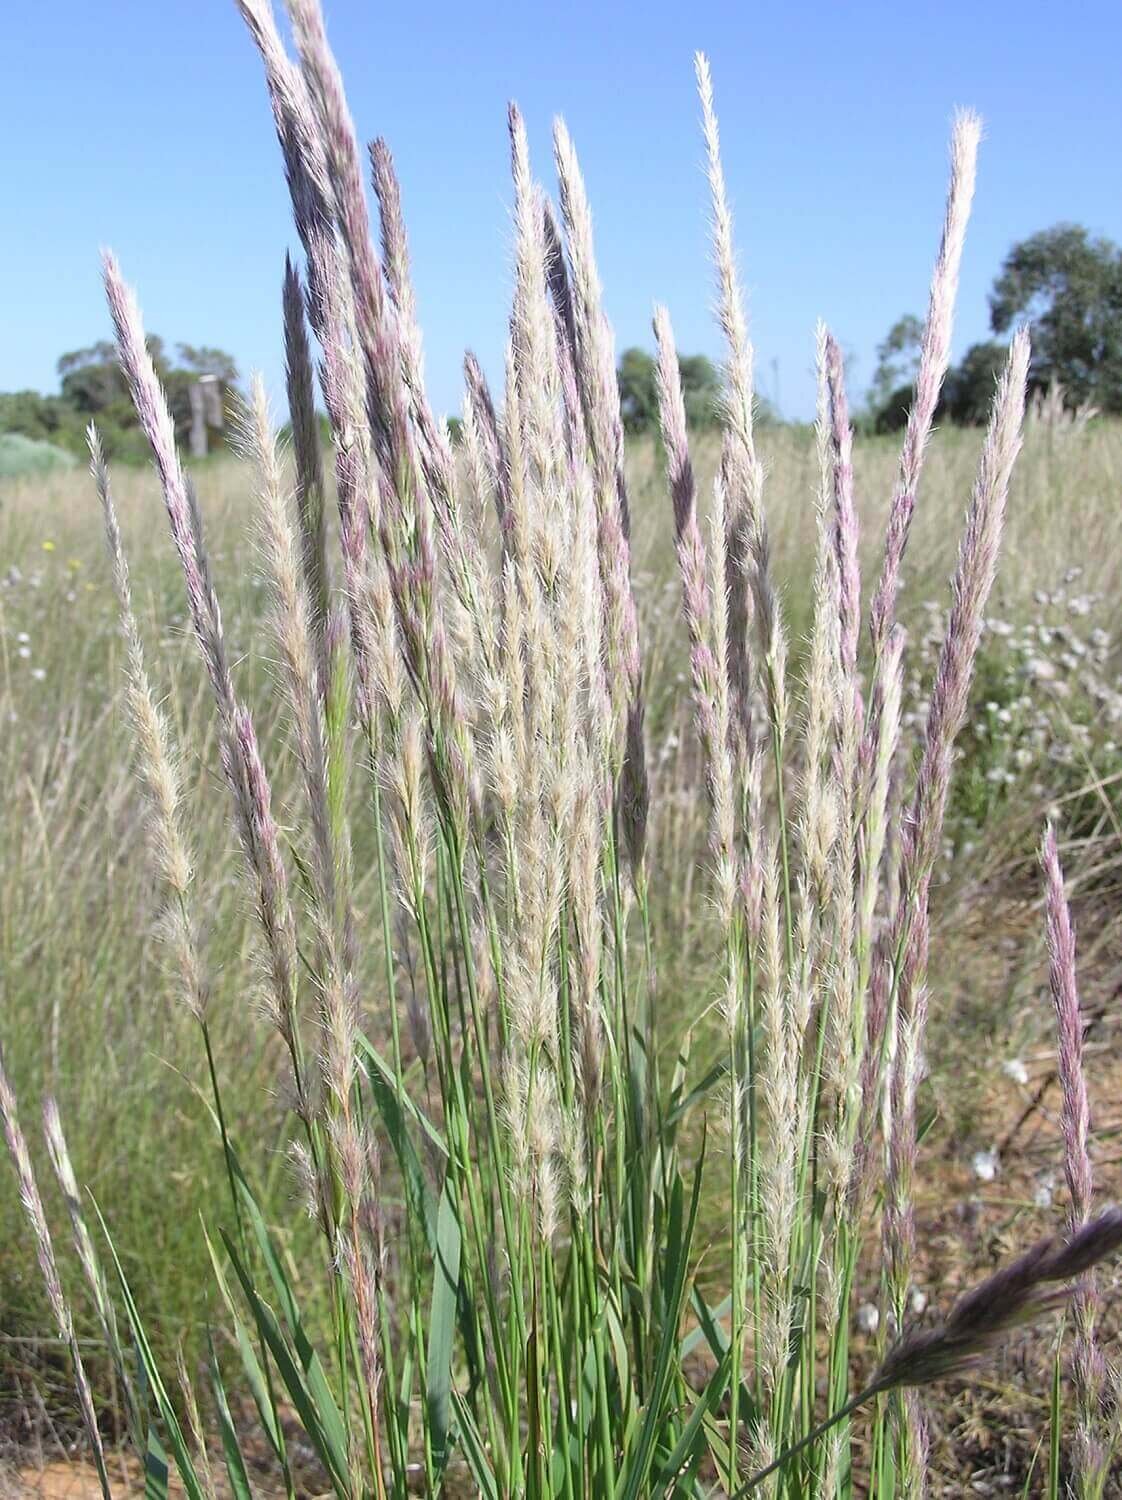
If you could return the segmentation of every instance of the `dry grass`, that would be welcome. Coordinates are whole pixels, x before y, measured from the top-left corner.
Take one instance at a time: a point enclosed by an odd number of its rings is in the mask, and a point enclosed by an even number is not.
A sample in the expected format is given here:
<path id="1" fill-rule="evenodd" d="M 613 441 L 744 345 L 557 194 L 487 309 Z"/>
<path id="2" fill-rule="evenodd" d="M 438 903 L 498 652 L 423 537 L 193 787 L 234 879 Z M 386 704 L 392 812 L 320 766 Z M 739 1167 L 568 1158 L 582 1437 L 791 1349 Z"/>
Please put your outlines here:
<path id="1" fill-rule="evenodd" d="M 207 1316 L 197 1215 L 216 1205 L 222 1169 L 190 1089 L 203 1083 L 202 1057 L 151 935 L 156 916 L 122 705 L 119 636 L 95 501 L 85 475 L 69 475 L 0 493 L 0 764 L 4 778 L 0 934 L 7 1053 L 22 1094 L 33 1100 L 45 1086 L 58 1095 L 81 1177 L 113 1210 L 118 1241 L 135 1281 L 162 1287 L 158 1338 L 166 1350 Z M 1025 858 L 1025 835 L 1044 809 L 1018 805 L 998 814 L 971 856 L 957 861 L 937 894 L 932 973 L 934 1127 L 926 1141 L 925 1191 L 920 1203 L 924 1280 L 941 1298 L 1057 1216 L 1033 1203 L 1050 1174 L 1063 1198 L 1037 885 Z M 216 978 L 217 1053 L 236 1134 L 271 1151 L 284 1132 L 269 1035 L 245 986 L 249 920 L 235 882 L 233 833 L 216 794 L 202 675 L 187 649 L 176 578 L 152 475 L 125 471 L 114 478 L 144 629 L 162 645 L 168 709 L 193 757 L 186 766 L 193 832 L 208 879 L 206 919 Z M 696 1018 L 717 994 L 713 943 L 704 921 L 705 803 L 692 729 L 666 498 L 654 445 L 638 444 L 628 454 L 635 519 L 635 576 L 647 653 L 657 907 L 702 915 L 658 955 L 661 1003 L 669 1022 Z M 1078 566 L 1088 591 L 1116 598 L 1122 526 L 1114 500 L 1122 477 L 1122 429 L 1101 422 L 1082 434 L 1032 429 L 1016 476 L 994 610 L 1011 621 L 1034 617 L 1034 594 Z M 41 1411 L 69 1408 L 65 1372 L 37 1341 L 46 1324 L 9 1177 L 0 1178 L 1 1387 L 9 1428 L 42 1430 Z M 233 654 L 267 740 L 279 717 L 267 664 L 253 655 L 262 594 L 246 472 L 232 460 L 199 471 Z M 1076 891 L 1088 879 L 1081 924 L 1084 1006 L 1104 1016 L 1088 1049 L 1102 1196 L 1118 1181 L 1111 1013 L 1122 970 L 1102 891 L 1119 850 L 1107 818 L 1098 835 L 1068 857 Z M 1019 1472 L 1031 1448 L 1039 1358 L 1016 1348 L 992 1379 L 940 1413 L 934 1459 L 958 1474 L 966 1450 L 980 1473 Z M 943 594 L 980 438 L 951 431 L 935 437 L 913 535 L 902 616 L 919 624 L 918 605 Z M 813 445 L 809 434 L 780 428 L 764 435 L 774 554 L 798 650 L 814 549 Z M 895 465 L 895 447 L 877 440 L 856 446 L 857 487 L 864 525 L 863 561 L 872 568 Z M 1000 1176 L 982 1184 L 970 1169 L 973 1154 L 1005 1142 Z M 998 1402 L 1010 1439 L 1000 1453 L 978 1439 Z M 1027 1085 L 1002 1072 L 1011 1058 L 1025 1061 Z M 290 1191 L 278 1164 L 272 1188 L 276 1200 Z M 150 1213 L 152 1202 L 175 1203 L 175 1212 Z M 702 448 L 701 469 L 715 466 L 715 452 Z M 360 903 L 374 895 L 360 880 Z"/>

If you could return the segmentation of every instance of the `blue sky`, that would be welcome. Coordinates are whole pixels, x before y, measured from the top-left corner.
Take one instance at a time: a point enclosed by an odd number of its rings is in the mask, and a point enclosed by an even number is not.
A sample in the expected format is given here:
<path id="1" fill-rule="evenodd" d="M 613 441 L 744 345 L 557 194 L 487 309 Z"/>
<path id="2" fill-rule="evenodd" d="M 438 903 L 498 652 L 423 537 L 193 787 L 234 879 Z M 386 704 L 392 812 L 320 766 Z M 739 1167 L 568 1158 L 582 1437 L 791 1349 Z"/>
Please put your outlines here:
<path id="1" fill-rule="evenodd" d="M 1072 0 L 1060 7 L 1031 0 L 870 0 L 792 5 L 724 0 L 529 3 L 376 5 L 370 0 L 326 0 L 328 24 L 361 136 L 387 135 L 402 177 L 434 403 L 445 412 L 458 409 L 462 349 L 473 346 L 497 378 L 511 272 L 505 100 L 516 97 L 528 119 L 538 172 L 552 186 L 548 128 L 555 112 L 565 115 L 581 156 L 596 218 L 601 273 L 618 346 L 650 343 L 651 304 L 668 303 L 683 351 L 717 353 L 706 246 L 706 207 L 691 59 L 697 47 L 710 53 L 762 389 L 794 417 L 812 410 L 813 322 L 825 316 L 849 353 L 858 390 L 872 377 L 876 343 L 900 313 L 922 311 L 942 210 L 949 122 L 956 104 L 978 108 L 987 122 L 955 336 L 956 353 L 986 333 L 986 292 L 1007 248 L 1016 239 L 1065 218 L 1122 241 L 1122 93 L 1117 82 L 1122 12 L 1115 0 Z M 149 328 L 170 341 L 221 344 L 280 389 L 279 290 L 284 251 L 295 242 L 259 64 L 230 0 L 57 0 L 8 6 L 0 45 L 0 115 L 7 226 L 1 241 L 0 389 L 53 388 L 58 353 L 109 334 L 97 276 L 98 246 L 111 244 L 139 292 Z"/>

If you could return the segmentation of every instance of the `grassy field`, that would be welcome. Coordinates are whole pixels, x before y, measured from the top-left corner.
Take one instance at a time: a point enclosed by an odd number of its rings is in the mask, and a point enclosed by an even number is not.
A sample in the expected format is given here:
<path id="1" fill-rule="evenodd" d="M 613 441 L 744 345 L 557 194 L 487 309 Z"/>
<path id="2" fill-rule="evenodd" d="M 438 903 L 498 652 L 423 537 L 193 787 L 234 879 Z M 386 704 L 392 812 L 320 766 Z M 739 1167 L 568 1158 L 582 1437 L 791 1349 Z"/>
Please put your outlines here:
<path id="1" fill-rule="evenodd" d="M 1084 1007 L 1103 1016 L 1089 1051 L 1102 1196 L 1112 1196 L 1117 1070 L 1113 1055 L 1122 940 L 1118 933 L 1122 743 L 1115 644 L 1122 549 L 1122 428 L 1099 422 L 1084 432 L 1032 426 L 1011 493 L 1009 525 L 937 887 L 931 969 L 932 1009 L 922 1214 L 928 1291 L 934 1301 L 1062 1214 L 1051 1039 L 1034 849 L 1046 810 L 1057 809 L 1080 932 Z M 80 1178 L 110 1214 L 116 1241 L 161 1351 L 197 1361 L 213 1295 L 199 1219 L 213 1218 L 222 1192 L 222 1160 L 198 1093 L 206 1078 L 197 1033 L 178 1005 L 154 929 L 158 915 L 122 702 L 121 643 L 93 487 L 80 473 L 0 488 L 0 965 L 4 1047 L 27 1113 L 45 1092 L 58 1098 Z M 114 477 L 142 627 L 159 666 L 158 690 L 191 755 L 186 767 L 192 829 L 206 881 L 205 940 L 214 976 L 214 1040 L 233 1137 L 270 1166 L 266 1200 L 299 1277 L 301 1222 L 284 1153 L 287 1110 L 275 1037 L 260 1015 L 248 914 L 236 875 L 235 837 L 220 788 L 207 687 L 186 638 L 181 592 L 154 476 L 125 470 Z M 635 575 L 645 647 L 653 795 L 653 902 L 659 1001 L 672 1043 L 688 1021 L 705 1047 L 704 1015 L 718 992 L 719 941 L 700 915 L 685 932 L 678 914 L 706 910 L 705 799 L 694 737 L 661 455 L 643 443 L 629 451 L 635 526 Z M 55 1348 L 11 1174 L 0 1171 L 0 1420 L 9 1442 L 52 1441 L 73 1429 L 68 1376 Z M 197 471 L 238 683 L 255 709 L 279 787 L 293 788 L 262 617 L 259 547 L 246 472 L 232 459 Z M 951 430 L 934 439 L 908 557 L 903 610 L 920 679 L 938 630 L 981 435 Z M 995 1475 L 1026 1447 L 1045 1399 L 1018 1345 L 991 1379 L 941 1415 L 935 1459 L 966 1452 L 980 1473 Z M 762 436 L 775 564 L 786 598 L 796 656 L 808 612 L 814 541 L 812 436 L 779 427 Z M 896 445 L 876 439 L 856 447 L 857 493 L 871 571 L 891 491 Z M 356 850 L 356 892 L 360 911 L 375 903 L 371 850 Z M 1004 1402 L 1006 1451 L 986 1450 L 986 1401 Z M 387 1021 L 371 1001 L 365 1028 L 378 1037 Z M 79 1332 L 93 1339 L 94 1323 L 78 1299 Z M 109 1380 L 91 1342 L 94 1380 Z M 985 1155 L 1006 1144 L 992 1175 Z"/>

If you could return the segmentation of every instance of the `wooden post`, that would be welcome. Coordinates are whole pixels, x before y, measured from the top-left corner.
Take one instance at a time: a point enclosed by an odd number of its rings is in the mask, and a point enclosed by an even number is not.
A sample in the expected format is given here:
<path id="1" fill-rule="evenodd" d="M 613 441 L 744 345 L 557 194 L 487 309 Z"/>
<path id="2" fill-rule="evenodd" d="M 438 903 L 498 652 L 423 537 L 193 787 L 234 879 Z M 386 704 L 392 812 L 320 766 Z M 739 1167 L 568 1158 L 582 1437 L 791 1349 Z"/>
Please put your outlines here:
<path id="1" fill-rule="evenodd" d="M 191 412 L 190 449 L 192 458 L 206 457 L 208 450 L 207 427 L 222 430 L 224 422 L 220 381 L 213 375 L 204 375 L 189 387 Z"/>
<path id="2" fill-rule="evenodd" d="M 203 388 L 201 382 L 193 382 L 189 388 L 191 412 L 190 445 L 190 456 L 196 459 L 205 457 L 207 453 L 207 439 Z"/>

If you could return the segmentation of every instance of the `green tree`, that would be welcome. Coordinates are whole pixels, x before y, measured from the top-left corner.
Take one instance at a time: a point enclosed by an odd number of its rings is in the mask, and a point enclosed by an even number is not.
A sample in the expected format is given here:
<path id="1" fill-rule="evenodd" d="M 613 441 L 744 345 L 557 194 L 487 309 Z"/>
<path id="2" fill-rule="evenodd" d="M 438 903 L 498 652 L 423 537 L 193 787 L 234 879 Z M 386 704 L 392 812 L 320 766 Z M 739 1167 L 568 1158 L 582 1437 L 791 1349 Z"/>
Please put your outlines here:
<path id="1" fill-rule="evenodd" d="M 624 350 L 620 357 L 617 374 L 623 423 L 626 431 L 633 434 L 656 430 L 658 423 L 658 406 L 655 359 L 647 352 L 635 347 Z"/>
<path id="2" fill-rule="evenodd" d="M 719 416 L 721 393 L 721 383 L 719 373 L 711 360 L 703 355 L 681 356 L 679 364 L 687 422 L 692 428 L 706 428 L 715 424 Z"/>
<path id="3" fill-rule="evenodd" d="M 64 354 L 57 361 L 56 368 L 60 378 L 60 391 L 63 400 L 75 410 L 87 416 L 95 416 L 119 400 L 128 398 L 127 386 L 116 359 L 114 345 L 106 340 L 93 345 Z M 158 351 L 151 349 L 155 361 Z"/>
<path id="4" fill-rule="evenodd" d="M 1007 357 L 1007 347 L 1000 342 L 988 341 L 975 344 L 968 349 L 959 363 L 948 371 L 938 409 L 938 414 L 959 425 L 983 425 L 988 419 L 996 383 Z"/>
<path id="5" fill-rule="evenodd" d="M 36 391 L 26 390 L 21 392 L 0 393 L 0 433 L 23 435 L 31 440 L 48 442 L 73 450 L 81 446 L 83 423 L 81 414 L 59 396 L 45 396 Z"/>
<path id="6" fill-rule="evenodd" d="M 874 372 L 870 397 L 870 406 L 879 411 L 889 403 L 894 394 L 913 385 L 917 374 L 923 327 L 922 321 L 914 315 L 907 314 L 897 320 L 877 349 L 877 365 Z"/>
<path id="7" fill-rule="evenodd" d="M 235 387 L 239 377 L 236 363 L 231 355 L 220 349 L 208 346 L 194 346 L 180 342 L 177 346 L 178 364 L 185 372 L 198 376 L 214 377 L 227 387 Z"/>
<path id="8" fill-rule="evenodd" d="M 1122 413 L 1122 250 L 1107 238 L 1093 238 L 1082 225 L 1059 224 L 1014 245 L 1007 255 L 989 298 L 992 331 L 1003 336 L 1020 319 L 1030 321 L 1033 344 L 1031 383 L 1038 389 L 1059 382 L 1073 403 L 1090 402 L 1107 412 Z"/>
<path id="9" fill-rule="evenodd" d="M 85 429 L 91 418 L 97 422 L 107 454 L 112 458 L 141 461 L 147 450 L 112 343 L 102 341 L 61 355 L 56 367 L 60 378 L 60 393 L 53 397 L 30 391 L 0 394 L 0 433 L 18 434 L 34 440 L 52 442 L 80 456 L 85 454 Z M 218 379 L 224 407 L 239 378 L 235 360 L 219 348 L 178 344 L 175 359 L 169 358 L 161 339 L 150 335 L 147 345 L 158 375 L 165 387 L 178 438 L 186 445 L 191 422 L 190 388 L 201 376 Z"/>
<path id="10" fill-rule="evenodd" d="M 648 352 L 638 348 L 628 348 L 620 357 L 617 374 L 624 426 L 627 433 L 636 434 L 657 431 L 659 423 L 655 359 Z M 716 365 L 706 355 L 680 356 L 679 365 L 687 423 L 693 428 L 704 428 L 714 425 L 718 419 L 721 397 L 721 379 Z M 763 422 L 773 420 L 773 413 L 766 402 L 757 402 L 757 419 Z"/>

